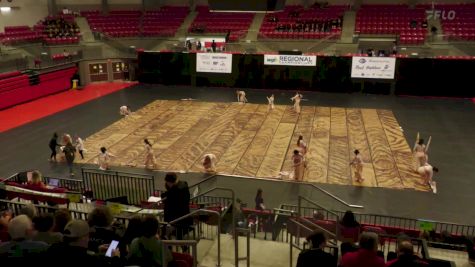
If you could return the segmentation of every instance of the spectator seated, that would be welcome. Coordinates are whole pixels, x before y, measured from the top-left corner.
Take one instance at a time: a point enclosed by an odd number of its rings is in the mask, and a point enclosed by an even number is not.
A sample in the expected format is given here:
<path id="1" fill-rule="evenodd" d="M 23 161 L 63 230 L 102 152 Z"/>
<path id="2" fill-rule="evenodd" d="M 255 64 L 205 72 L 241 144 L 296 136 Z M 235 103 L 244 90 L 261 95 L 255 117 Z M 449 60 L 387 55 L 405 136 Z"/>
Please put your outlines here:
<path id="1" fill-rule="evenodd" d="M 428 29 L 423 27 L 426 17 L 425 10 L 421 8 L 410 9 L 408 5 L 363 5 L 357 13 L 355 32 L 361 34 L 373 34 L 377 35 L 386 34 L 398 35 L 401 44 L 408 44 L 417 45 L 424 44 Z"/>
<path id="2" fill-rule="evenodd" d="M 231 42 L 236 41 L 241 38 L 246 36 L 249 28 L 254 18 L 254 14 L 244 13 L 236 13 L 228 12 L 224 13 L 210 12 L 207 6 L 199 6 L 195 9 L 198 11 L 198 15 L 190 26 L 189 32 L 200 33 L 216 33 L 229 34 L 227 41 Z"/>
<path id="3" fill-rule="evenodd" d="M 261 26 L 259 33 L 259 38 L 288 39 L 308 39 L 331 38 L 336 39 L 340 37 L 343 20 L 343 15 L 347 7 L 345 6 L 335 5 L 329 6 L 324 9 L 315 6 L 306 10 L 302 6 L 296 5 L 294 6 L 286 6 L 283 12 L 267 14 Z"/>

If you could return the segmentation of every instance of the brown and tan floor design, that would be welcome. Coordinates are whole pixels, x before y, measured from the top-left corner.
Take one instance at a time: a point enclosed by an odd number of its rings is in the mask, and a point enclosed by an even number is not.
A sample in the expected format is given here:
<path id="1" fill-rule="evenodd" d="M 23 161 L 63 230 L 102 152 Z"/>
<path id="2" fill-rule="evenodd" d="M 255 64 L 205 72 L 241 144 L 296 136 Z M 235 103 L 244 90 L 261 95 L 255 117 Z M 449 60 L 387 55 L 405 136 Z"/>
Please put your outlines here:
<path id="1" fill-rule="evenodd" d="M 253 104 L 157 100 L 141 109 L 85 139 L 86 152 L 85 159 L 77 163 L 95 163 L 100 147 L 104 146 L 117 157 L 112 159 L 111 165 L 144 167 L 144 150 L 143 139 L 147 138 L 153 143 L 157 161 L 157 168 L 161 170 L 180 170 L 198 172 L 202 171 L 201 158 L 205 153 L 214 153 L 217 158 L 217 172 L 225 174 L 272 178 L 280 178 L 280 173 L 291 171 L 291 154 L 295 147 L 298 136 L 302 134 L 308 145 L 307 164 L 304 181 L 348 185 L 359 185 L 372 187 L 405 188 L 428 191 L 429 187 L 422 185 L 422 178 L 414 172 L 412 152 L 391 110 L 362 109 L 312 106 L 303 106 L 301 114 L 297 115 L 290 106 L 276 105 L 274 110 L 268 111 L 267 105 Z M 363 184 L 356 183 L 349 165 L 354 149 L 360 150 L 364 159 Z"/>

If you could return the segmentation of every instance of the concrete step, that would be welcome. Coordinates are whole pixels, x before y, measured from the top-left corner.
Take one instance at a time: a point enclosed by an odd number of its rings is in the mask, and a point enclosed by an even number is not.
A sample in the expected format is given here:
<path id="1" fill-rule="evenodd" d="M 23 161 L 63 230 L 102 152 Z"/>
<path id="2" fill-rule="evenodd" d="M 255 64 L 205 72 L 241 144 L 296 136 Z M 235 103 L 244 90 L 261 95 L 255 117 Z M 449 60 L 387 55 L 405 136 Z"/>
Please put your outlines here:
<path id="1" fill-rule="evenodd" d="M 195 19 L 199 12 L 193 11 L 189 13 L 189 14 L 185 19 L 181 26 L 178 29 L 175 35 L 176 38 L 185 38 L 188 34 L 188 30 L 192 23 Z"/>
<path id="2" fill-rule="evenodd" d="M 87 42 L 94 42 L 95 40 L 90 27 L 85 17 L 76 17 L 75 20 L 81 31 L 82 37 L 82 41 Z"/>
<path id="3" fill-rule="evenodd" d="M 245 40 L 257 41 L 259 30 L 264 19 L 265 15 L 266 14 L 260 13 L 256 13 L 252 22 L 248 30 L 248 32 L 245 38 Z"/>
<path id="4" fill-rule="evenodd" d="M 343 22 L 341 38 L 340 42 L 345 43 L 352 43 L 353 41 L 353 37 L 355 29 L 356 17 L 356 12 L 354 11 L 346 11 L 344 15 Z"/>

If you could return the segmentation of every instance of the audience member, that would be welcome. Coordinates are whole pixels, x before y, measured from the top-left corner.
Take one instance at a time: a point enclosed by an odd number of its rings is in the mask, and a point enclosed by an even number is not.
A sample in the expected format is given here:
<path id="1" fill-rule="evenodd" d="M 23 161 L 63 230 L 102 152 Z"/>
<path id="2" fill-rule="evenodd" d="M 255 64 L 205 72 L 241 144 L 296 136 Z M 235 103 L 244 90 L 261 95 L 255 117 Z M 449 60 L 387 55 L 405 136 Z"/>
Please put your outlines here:
<path id="1" fill-rule="evenodd" d="M 410 240 L 404 240 L 400 242 L 399 242 L 397 251 L 398 257 L 397 259 L 390 261 L 386 263 L 386 267 L 424 267 L 428 266 L 428 263 L 424 261 L 418 256 L 414 254 L 413 245 Z"/>
<path id="2" fill-rule="evenodd" d="M 18 215 L 9 222 L 8 226 L 8 230 L 11 240 L 0 244 L 0 257 L 4 266 L 13 266 L 13 264 L 17 264 L 24 267 L 26 263 L 32 263 L 39 259 L 49 246 L 45 242 L 33 241 L 31 239 L 33 235 L 33 225 L 31 219 L 25 215 Z"/>
<path id="3" fill-rule="evenodd" d="M 158 235 L 159 225 L 159 221 L 153 216 L 149 215 L 144 218 L 142 225 L 142 236 L 133 240 L 130 246 L 129 254 L 128 256 L 129 264 L 152 267 L 157 266 L 162 266 L 163 258 L 167 264 L 173 260 L 171 252 L 166 247 L 164 248 L 160 239 Z M 165 255 L 162 254 L 164 251 Z"/>
<path id="4" fill-rule="evenodd" d="M 378 241 L 378 235 L 375 233 L 365 232 L 361 234 L 359 242 L 359 247 L 358 251 L 354 252 L 349 252 L 344 255 L 341 260 L 340 267 L 385 267 L 384 259 L 377 255 Z"/>
<path id="5" fill-rule="evenodd" d="M 72 219 L 71 215 L 68 209 L 62 208 L 57 210 L 56 210 L 54 214 L 54 223 L 53 232 L 58 232 L 63 234 L 64 232 L 65 227 Z"/>
<path id="6" fill-rule="evenodd" d="M 33 203 L 29 203 L 22 207 L 19 213 L 21 215 L 25 215 L 31 220 L 35 217 L 36 217 L 38 213 L 36 208 Z"/>
<path id="7" fill-rule="evenodd" d="M 174 173 L 167 173 L 165 177 L 165 186 L 167 191 L 162 194 L 162 197 L 164 205 L 164 222 L 170 222 L 183 216 L 190 213 L 189 205 L 190 199 L 190 195 L 188 186 L 187 182 L 183 181 L 178 181 L 177 175 Z M 182 239 L 184 235 L 188 233 L 192 224 L 192 217 L 182 220 L 177 223 L 172 225 L 176 230 L 175 235 L 178 240 Z"/>
<path id="8" fill-rule="evenodd" d="M 35 241 L 41 241 L 46 243 L 50 245 L 61 242 L 63 237 L 61 233 L 57 232 L 53 232 L 54 223 L 54 219 L 53 215 L 48 213 L 43 213 L 45 214 L 41 214 L 33 219 L 34 228 L 37 232 L 33 239 Z"/>
<path id="9" fill-rule="evenodd" d="M 119 246 L 121 253 L 121 255 L 125 255 L 126 256 L 128 252 L 128 248 L 134 239 L 137 238 L 141 237 L 143 234 L 142 224 L 143 222 L 142 218 L 139 214 L 130 219 L 128 223 L 127 228 L 123 236 L 120 241 Z"/>
<path id="10" fill-rule="evenodd" d="M 0 214 L 0 243 L 3 242 L 9 241 L 10 239 L 8 232 L 8 225 L 10 221 L 12 218 L 12 212 L 8 210 L 4 211 L 3 210 Z"/>
<path id="11" fill-rule="evenodd" d="M 63 242 L 52 245 L 48 251 L 48 258 L 58 260 L 48 261 L 48 266 L 58 267 L 62 267 L 66 266 L 71 267 L 104 267 L 109 265 L 118 266 L 122 265 L 117 256 L 120 254 L 118 249 L 114 250 L 112 259 L 109 261 L 105 257 L 89 252 L 88 249 L 90 230 L 88 223 L 82 220 L 72 220 L 65 226 L 64 233 Z M 103 246 L 101 250 L 106 250 L 108 246 Z M 67 259 L 67 265 L 64 261 L 59 259 Z"/>
<path id="12" fill-rule="evenodd" d="M 255 199 L 255 209 L 258 210 L 265 210 L 264 201 L 263 197 L 262 196 L 263 190 L 259 188 L 257 191 L 257 193 Z"/>
<path id="13" fill-rule="evenodd" d="M 306 238 L 310 245 L 310 249 L 302 251 L 298 256 L 297 267 L 311 267 L 315 266 L 324 267 L 335 267 L 337 264 L 337 257 L 334 256 L 328 253 L 323 251 L 323 249 L 326 245 L 327 239 L 325 235 L 322 231 L 316 231 L 311 235 Z"/>
<path id="14" fill-rule="evenodd" d="M 353 212 L 350 211 L 346 211 L 343 217 L 339 223 L 340 235 L 342 241 L 353 243 L 357 241 L 359 237 L 360 229 L 360 225 L 356 220 Z"/>
<path id="15" fill-rule="evenodd" d="M 30 185 L 34 187 L 41 188 L 45 188 L 46 186 L 43 181 L 42 175 L 39 171 L 35 170 L 37 171 L 33 171 L 32 174 L 31 181 L 28 181 L 28 185 Z"/>
<path id="16" fill-rule="evenodd" d="M 200 41 L 198 40 L 196 44 L 196 49 L 197 51 L 201 51 L 202 47 L 202 45 Z"/>
<path id="17" fill-rule="evenodd" d="M 96 207 L 88 216 L 88 224 L 91 229 L 91 234 L 88 236 L 90 237 L 88 249 L 92 251 L 98 252 L 99 246 L 109 244 L 113 240 L 120 240 L 120 235 L 118 230 L 113 224 L 113 217 L 111 212 L 109 208 L 105 206 L 100 207 Z"/>
<path id="18" fill-rule="evenodd" d="M 211 45 L 213 53 L 214 52 L 216 52 L 217 44 L 216 45 L 215 40 L 212 40 L 212 44 Z"/>

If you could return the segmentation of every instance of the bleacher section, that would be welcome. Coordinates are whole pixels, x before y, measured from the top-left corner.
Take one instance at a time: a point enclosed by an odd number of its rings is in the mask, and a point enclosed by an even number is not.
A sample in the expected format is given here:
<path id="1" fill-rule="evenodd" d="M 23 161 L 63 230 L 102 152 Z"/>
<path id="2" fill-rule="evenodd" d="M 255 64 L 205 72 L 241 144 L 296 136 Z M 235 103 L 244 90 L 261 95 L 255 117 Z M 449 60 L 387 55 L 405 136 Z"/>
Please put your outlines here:
<path id="1" fill-rule="evenodd" d="M 339 39 L 341 34 L 343 16 L 347 6 L 334 5 L 323 8 L 313 8 L 305 9 L 301 6 L 296 5 L 294 6 L 286 6 L 283 12 L 268 14 L 265 17 L 260 29 L 258 37 L 261 38 L 286 39 L 316 39 L 325 38 L 330 36 L 333 39 Z"/>
<path id="2" fill-rule="evenodd" d="M 111 37 L 127 37 L 150 36 L 159 36 L 163 37 L 168 36 L 174 36 L 176 32 L 188 14 L 188 7 L 171 7 L 165 6 L 158 10 L 142 12 L 137 10 L 122 10 L 110 11 L 109 14 L 103 14 L 99 11 L 84 11 L 80 14 L 85 17 L 90 25 L 91 29 L 96 32 L 101 32 Z"/>
<path id="3" fill-rule="evenodd" d="M 9 74 L 4 78 L 0 78 L 0 110 L 45 96 L 66 90 L 70 88 L 71 78 L 78 69 L 75 67 L 65 69 L 42 74 L 41 73 L 34 83 L 33 81 L 34 74 L 27 75 L 20 72 L 16 72 Z"/>
<path id="4" fill-rule="evenodd" d="M 426 18 L 425 10 L 421 8 L 410 9 L 407 5 L 363 5 L 359 10 L 357 14 L 355 32 L 361 34 L 371 34 L 380 35 L 385 34 L 398 35 L 400 44 L 408 44 L 417 45 L 424 44 L 428 29 L 421 26 Z"/>
<path id="5" fill-rule="evenodd" d="M 254 18 L 254 14 L 246 13 L 230 13 L 232 12 L 220 13 L 210 12 L 208 6 L 198 6 L 196 9 L 198 13 L 197 17 L 195 19 L 189 28 L 189 32 L 200 33 L 215 33 L 226 34 L 229 32 L 229 41 L 231 42 L 236 41 L 241 38 L 246 36 L 249 28 Z"/>
<path id="6" fill-rule="evenodd" d="M 440 18 L 441 23 L 444 36 L 447 40 L 454 40 L 475 41 L 475 4 L 435 4 L 435 9 L 441 11 Z M 449 20 L 449 12 L 455 12 L 454 17 Z M 425 6 L 427 10 L 432 8 L 429 6 Z"/>
<path id="7" fill-rule="evenodd" d="M 25 42 L 36 42 L 41 40 L 42 36 L 28 26 L 7 26 L 9 27 L 5 27 L 4 31 L 5 32 L 0 34 L 0 39 L 3 44 L 7 44 L 11 45 L 20 43 Z"/>

